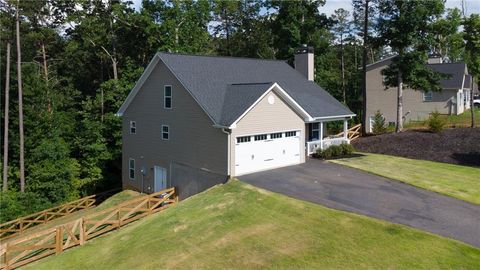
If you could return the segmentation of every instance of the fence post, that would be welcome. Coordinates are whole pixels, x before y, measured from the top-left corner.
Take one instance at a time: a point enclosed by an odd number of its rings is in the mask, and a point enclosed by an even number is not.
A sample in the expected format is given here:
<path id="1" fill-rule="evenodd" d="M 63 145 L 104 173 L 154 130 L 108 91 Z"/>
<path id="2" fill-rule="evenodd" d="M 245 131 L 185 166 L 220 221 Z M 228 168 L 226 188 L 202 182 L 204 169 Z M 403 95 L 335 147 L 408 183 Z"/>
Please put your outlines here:
<path id="1" fill-rule="evenodd" d="M 117 207 L 117 229 L 119 229 L 122 225 L 120 215 L 120 207 Z"/>
<path id="2" fill-rule="evenodd" d="M 10 270 L 10 267 L 9 262 L 7 256 L 9 247 L 9 243 L 7 242 L 5 247 L 5 251 L 4 260 L 5 270 Z"/>
<path id="3" fill-rule="evenodd" d="M 80 233 L 79 237 L 80 245 L 83 245 L 85 242 L 85 233 L 86 229 L 85 225 L 84 218 L 81 218 L 80 225 L 79 231 L 80 229 L 79 235 Z"/>
<path id="4" fill-rule="evenodd" d="M 63 228 L 64 227 L 60 226 L 56 228 L 56 254 L 60 254 L 63 250 Z"/>

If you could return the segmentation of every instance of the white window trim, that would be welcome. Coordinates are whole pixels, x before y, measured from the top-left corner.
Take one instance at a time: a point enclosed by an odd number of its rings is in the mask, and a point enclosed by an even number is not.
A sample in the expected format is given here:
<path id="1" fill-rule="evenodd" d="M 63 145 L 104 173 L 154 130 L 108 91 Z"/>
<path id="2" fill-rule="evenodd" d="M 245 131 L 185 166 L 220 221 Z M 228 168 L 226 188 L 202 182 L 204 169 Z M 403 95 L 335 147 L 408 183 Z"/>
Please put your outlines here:
<path id="1" fill-rule="evenodd" d="M 128 175 L 130 180 L 135 180 L 135 176 L 136 174 L 135 170 L 136 164 L 135 159 L 131 158 L 129 158 L 129 166 Z M 133 169 L 133 176 L 134 176 L 132 179 L 131 174 L 132 173 L 130 173 L 132 169 Z M 133 168 L 131 166 L 131 161 L 133 161 Z"/>
<path id="2" fill-rule="evenodd" d="M 172 85 L 164 85 L 164 109 L 171 109 L 173 106 L 173 89 Z M 167 100 L 166 92 L 166 88 L 169 87 L 170 87 L 170 96 L 168 96 L 170 99 L 170 107 L 166 107 L 166 98 Z"/>
<path id="3" fill-rule="evenodd" d="M 130 121 L 129 128 L 129 133 L 132 134 L 136 134 L 136 121 Z M 134 127 L 133 127 L 135 131 L 135 132 L 132 133 L 132 124 L 134 124 Z"/>
<path id="4" fill-rule="evenodd" d="M 323 122 L 313 122 L 312 124 L 311 122 L 311 126 L 310 137 L 314 138 L 313 137 L 313 132 L 317 131 L 319 135 L 317 136 L 320 137 L 316 139 L 320 140 L 321 138 L 320 139 L 321 134 L 320 133 L 321 129 L 321 125 L 323 125 Z M 318 128 L 314 128 L 313 125 L 316 123 L 318 123 Z"/>
<path id="5" fill-rule="evenodd" d="M 433 100 L 433 93 L 434 92 L 430 91 L 425 92 L 425 90 L 422 94 L 422 98 L 423 102 L 432 102 Z M 426 94 L 430 94 L 430 98 L 428 101 L 426 98 Z"/>
<path id="6" fill-rule="evenodd" d="M 165 140 L 166 141 L 170 139 L 170 129 L 169 125 L 162 125 L 161 128 L 161 136 L 162 140 Z M 165 134 L 163 133 L 165 133 L 169 136 L 166 136 L 169 138 L 165 139 L 163 135 Z M 164 132 L 164 127 L 167 127 L 168 131 L 167 132 Z"/>

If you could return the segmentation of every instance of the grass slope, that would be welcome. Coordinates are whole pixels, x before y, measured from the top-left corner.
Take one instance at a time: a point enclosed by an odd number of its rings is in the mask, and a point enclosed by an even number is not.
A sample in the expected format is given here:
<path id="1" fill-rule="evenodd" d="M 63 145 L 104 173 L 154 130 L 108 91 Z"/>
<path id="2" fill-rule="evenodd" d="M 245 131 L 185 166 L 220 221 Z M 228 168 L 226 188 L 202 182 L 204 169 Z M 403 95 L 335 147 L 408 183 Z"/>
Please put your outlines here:
<path id="1" fill-rule="evenodd" d="M 472 111 L 468 110 L 463 113 L 458 115 L 441 115 L 440 118 L 444 120 L 446 127 L 469 127 L 471 124 L 471 112 Z M 404 128 L 409 129 L 424 128 L 428 128 L 427 121 L 412 121 L 407 123 L 406 123 Z M 474 111 L 475 119 L 476 126 L 480 126 L 480 109 L 475 109 Z"/>
<path id="2" fill-rule="evenodd" d="M 34 227 L 15 237 L 10 238 L 4 241 L 10 241 L 19 237 L 23 237 L 27 235 L 60 225 L 77 219 L 87 215 L 92 214 L 116 205 L 125 201 L 135 198 L 139 196 L 144 196 L 144 195 L 134 191 L 129 190 L 125 190 L 113 195 L 95 207 L 78 211 L 66 216 L 55 219 L 45 224 L 39 225 Z"/>
<path id="3" fill-rule="evenodd" d="M 429 161 L 410 159 L 386 155 L 365 153 L 361 153 L 362 156 L 356 157 L 331 160 L 331 162 L 351 167 L 410 184 L 415 186 L 447 195 L 476 204 L 480 204 L 480 169 L 477 168 Z"/>
<path id="4" fill-rule="evenodd" d="M 264 191 L 234 180 L 224 185 L 218 186 L 181 202 L 176 206 L 127 226 L 120 230 L 90 241 L 85 245 L 45 259 L 24 268 L 27 269 L 186 269 L 381 269 L 438 269 L 443 268 L 480 269 L 480 250 L 456 241 L 366 217 L 330 209 L 314 204 L 293 199 L 285 196 Z"/>

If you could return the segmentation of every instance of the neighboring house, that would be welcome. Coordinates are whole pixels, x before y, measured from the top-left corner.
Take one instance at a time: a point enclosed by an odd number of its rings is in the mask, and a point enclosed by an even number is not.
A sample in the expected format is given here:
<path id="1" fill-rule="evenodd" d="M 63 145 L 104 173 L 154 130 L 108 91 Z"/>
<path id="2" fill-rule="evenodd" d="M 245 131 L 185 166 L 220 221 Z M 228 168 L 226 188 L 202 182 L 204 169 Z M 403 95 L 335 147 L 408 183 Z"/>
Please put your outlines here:
<path id="1" fill-rule="evenodd" d="M 184 198 L 234 176 L 305 162 L 306 156 L 317 148 L 349 141 L 346 137 L 328 139 L 325 134 L 325 121 L 343 121 L 346 130 L 348 121 L 355 114 L 313 82 L 313 48 L 305 47 L 298 50 L 295 59 L 297 71 L 283 61 L 240 58 L 157 53 L 117 113 L 123 117 L 123 171 L 122 175 L 123 187 L 149 192 L 157 191 L 170 186 L 179 187 L 180 197 Z"/>
<path id="2" fill-rule="evenodd" d="M 440 80 L 440 84 L 443 89 L 439 92 L 428 91 L 428 89 L 420 90 L 416 90 L 405 88 L 403 92 L 403 102 L 404 122 L 417 121 L 427 119 L 432 112 L 437 111 L 443 114 L 460 114 L 470 108 L 470 98 L 473 82 L 471 75 L 468 74 L 468 70 L 465 63 L 442 63 L 441 58 L 435 58 L 431 57 L 426 65 L 436 71 L 444 74 L 448 74 L 449 78 Z M 396 125 L 397 95 L 397 88 L 386 88 L 383 83 L 384 77 L 380 72 L 390 64 L 393 57 L 390 57 L 367 66 L 367 115 L 371 118 L 367 123 L 367 130 L 371 130 L 374 113 L 378 110 L 384 115 L 387 124 Z"/>

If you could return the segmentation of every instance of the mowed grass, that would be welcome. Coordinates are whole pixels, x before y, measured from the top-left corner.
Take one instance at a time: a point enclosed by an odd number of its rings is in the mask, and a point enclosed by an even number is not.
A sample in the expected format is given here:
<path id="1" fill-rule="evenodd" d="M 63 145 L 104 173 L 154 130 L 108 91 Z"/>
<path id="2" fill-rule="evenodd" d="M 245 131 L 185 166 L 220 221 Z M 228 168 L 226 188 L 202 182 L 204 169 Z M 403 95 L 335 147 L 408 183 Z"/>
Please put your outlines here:
<path id="1" fill-rule="evenodd" d="M 31 228 L 27 230 L 23 233 L 17 236 L 6 239 L 5 242 L 11 241 L 20 237 L 23 237 L 30 234 L 38 232 L 64 224 L 78 219 L 84 216 L 95 213 L 100 211 L 114 206 L 130 199 L 135 198 L 139 196 L 144 196 L 146 195 L 133 191 L 129 190 L 125 190 L 115 194 L 110 197 L 97 206 L 90 208 L 74 212 L 69 215 L 62 217 L 57 218 L 52 220 L 47 223 L 36 226 Z"/>
<path id="2" fill-rule="evenodd" d="M 398 157 L 386 155 L 366 153 L 360 153 L 360 156 L 333 160 L 331 162 L 351 167 L 382 176 L 395 180 L 401 181 L 415 186 L 450 196 L 476 204 L 480 204 L 480 168 L 456 165 L 444 163 Z"/>
<path id="3" fill-rule="evenodd" d="M 480 249 L 452 240 L 406 227 L 324 207 L 255 188 L 235 179 L 226 184 L 216 187 L 181 202 L 177 205 L 111 233 L 88 242 L 84 246 L 71 249 L 59 255 L 49 257 L 25 267 L 25 269 L 163 269 L 443 269 L 480 269 Z"/>

